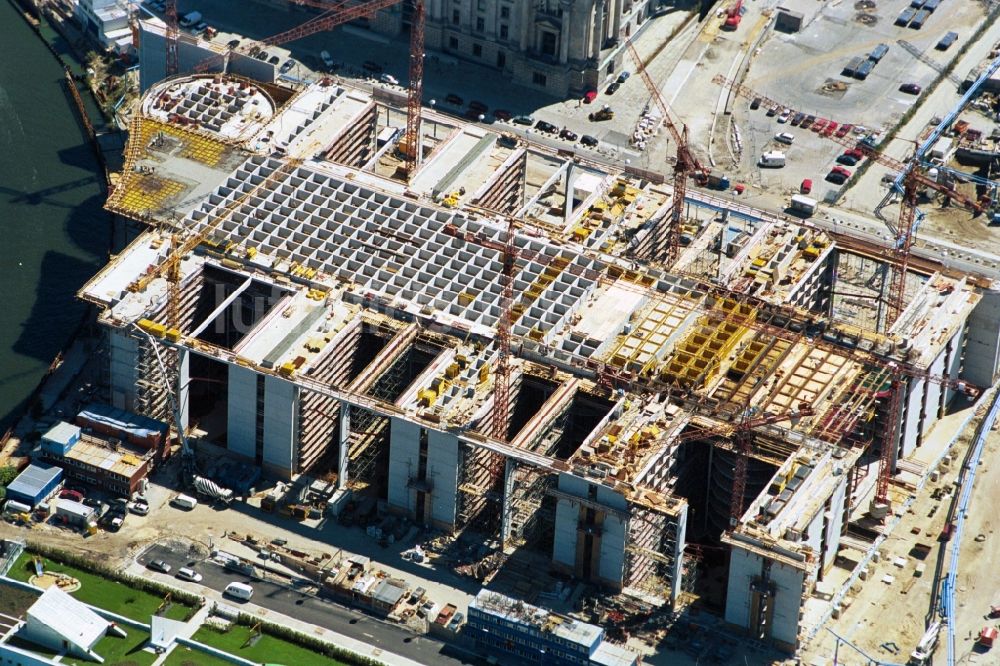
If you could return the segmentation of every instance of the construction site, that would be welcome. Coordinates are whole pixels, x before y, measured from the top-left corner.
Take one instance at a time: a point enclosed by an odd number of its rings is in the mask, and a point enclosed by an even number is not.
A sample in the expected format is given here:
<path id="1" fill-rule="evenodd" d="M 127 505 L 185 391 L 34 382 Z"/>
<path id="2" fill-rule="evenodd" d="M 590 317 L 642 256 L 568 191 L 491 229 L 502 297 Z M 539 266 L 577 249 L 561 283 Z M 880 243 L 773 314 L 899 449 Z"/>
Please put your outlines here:
<path id="1" fill-rule="evenodd" d="M 213 452 L 261 469 L 267 478 L 306 486 L 326 482 L 325 510 L 333 515 L 367 501 L 402 519 L 478 544 L 463 567 L 489 587 L 537 601 L 529 585 L 504 585 L 507 570 L 531 561 L 534 573 L 582 581 L 645 617 L 698 605 L 750 638 L 793 652 L 830 612 L 827 580 L 842 548 L 866 549 L 929 470 L 916 456 L 930 440 L 950 440 L 946 415 L 971 404 L 995 381 L 1000 357 L 1000 301 L 987 280 L 909 253 L 917 193 L 942 187 L 908 167 L 896 243 L 890 246 L 827 231 L 805 219 L 740 207 L 698 190 L 708 176 L 659 99 L 676 154 L 672 176 L 607 166 L 420 106 L 420 58 L 415 58 L 408 95 L 370 94 L 329 79 L 294 89 L 229 73 L 222 57 L 150 86 L 133 114 L 123 169 L 106 206 L 134 223 L 142 232 L 79 292 L 99 308 L 108 350 L 112 406 L 169 422 L 185 451 Z M 167 74 L 179 71 L 168 28 L 166 34 Z M 324 14 L 317 30 L 351 19 Z"/>

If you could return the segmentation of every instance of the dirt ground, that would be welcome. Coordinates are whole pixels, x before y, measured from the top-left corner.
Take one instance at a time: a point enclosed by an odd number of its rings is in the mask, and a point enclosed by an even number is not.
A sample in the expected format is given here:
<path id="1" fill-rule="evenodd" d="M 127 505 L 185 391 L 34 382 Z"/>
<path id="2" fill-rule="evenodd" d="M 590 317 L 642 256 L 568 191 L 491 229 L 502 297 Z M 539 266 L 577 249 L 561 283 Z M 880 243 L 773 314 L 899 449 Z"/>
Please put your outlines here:
<path id="1" fill-rule="evenodd" d="M 951 543 L 937 540 L 947 515 L 958 470 L 973 433 L 971 427 L 956 445 L 958 459 L 937 482 L 930 482 L 884 546 L 880 561 L 869 568 L 867 579 L 855 585 L 850 607 L 826 626 L 855 645 L 872 658 L 895 663 L 904 663 L 924 633 L 927 620 L 937 618 L 930 606 L 935 582 L 934 572 L 940 557 L 943 573 L 947 573 Z M 1000 453 L 1000 434 L 993 432 L 988 437 L 982 465 L 978 471 L 970 510 L 965 523 L 960 561 L 956 629 L 957 657 L 972 654 L 973 638 L 985 624 L 984 615 L 997 600 L 996 572 L 1000 563 L 1000 550 L 996 546 L 994 508 L 1000 501 L 1000 465 L 990 464 Z M 803 664 L 832 664 L 836 640 L 830 632 L 822 631 L 803 651 Z M 869 664 L 869 659 L 841 643 L 837 663 L 845 666 Z M 933 664 L 945 664 L 944 634 Z M 996 654 L 979 658 L 978 663 L 998 664 Z M 919 550 L 913 548 L 917 543 L 930 546 L 930 552 L 921 558 Z M 936 489 L 945 494 L 937 500 L 931 496 Z M 918 576 L 917 565 L 922 563 L 926 569 Z"/>

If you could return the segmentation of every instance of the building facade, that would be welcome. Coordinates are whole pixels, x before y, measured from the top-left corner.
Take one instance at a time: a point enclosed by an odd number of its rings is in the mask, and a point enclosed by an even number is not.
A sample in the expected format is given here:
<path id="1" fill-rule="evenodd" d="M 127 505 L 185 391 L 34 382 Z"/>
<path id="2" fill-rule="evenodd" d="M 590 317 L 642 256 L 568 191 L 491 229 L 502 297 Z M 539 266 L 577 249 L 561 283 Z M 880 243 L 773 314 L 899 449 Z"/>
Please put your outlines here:
<path id="1" fill-rule="evenodd" d="M 427 4 L 425 48 L 499 70 L 512 81 L 558 97 L 578 96 L 590 89 L 597 89 L 607 78 L 616 76 L 625 66 L 625 44 L 643 28 L 660 5 L 659 0 L 522 0 L 430 0 Z M 377 32 L 398 34 L 409 27 L 409 3 L 404 3 L 378 16 L 369 26 Z"/>

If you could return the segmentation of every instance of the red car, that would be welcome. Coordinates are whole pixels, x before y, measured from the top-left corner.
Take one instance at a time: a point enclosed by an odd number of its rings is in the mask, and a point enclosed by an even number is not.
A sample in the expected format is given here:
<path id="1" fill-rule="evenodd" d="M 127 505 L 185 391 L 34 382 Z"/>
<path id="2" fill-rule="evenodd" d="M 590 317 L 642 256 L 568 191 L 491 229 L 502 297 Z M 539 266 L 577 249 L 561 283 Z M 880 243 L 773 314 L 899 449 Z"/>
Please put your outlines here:
<path id="1" fill-rule="evenodd" d="M 811 126 L 812 131 L 816 132 L 820 132 L 828 125 L 828 121 L 825 119 L 820 118 L 813 122 Z"/>
<path id="2" fill-rule="evenodd" d="M 813 184 L 811 179 L 804 179 L 800 186 L 800 194 L 810 194 L 811 190 Z"/>
<path id="3" fill-rule="evenodd" d="M 598 94 L 596 90 L 592 89 L 586 92 L 583 98 L 584 103 L 589 104 L 593 102 L 596 98 Z"/>
<path id="4" fill-rule="evenodd" d="M 823 132 L 823 136 L 831 136 L 837 130 L 839 125 L 835 121 L 831 121 L 826 127 Z"/>
<path id="5" fill-rule="evenodd" d="M 68 499 L 77 502 L 82 502 L 84 498 L 84 495 L 78 491 L 70 489 L 64 489 L 60 492 L 59 497 L 63 499 Z"/>
<path id="6" fill-rule="evenodd" d="M 832 173 L 837 173 L 841 174 L 847 178 L 851 178 L 852 172 L 842 166 L 837 165 L 831 168 Z"/>
<path id="7" fill-rule="evenodd" d="M 844 124 L 846 125 L 842 125 L 837 129 L 836 134 L 837 137 L 843 137 L 847 135 L 851 130 L 853 126 L 849 124 Z"/>

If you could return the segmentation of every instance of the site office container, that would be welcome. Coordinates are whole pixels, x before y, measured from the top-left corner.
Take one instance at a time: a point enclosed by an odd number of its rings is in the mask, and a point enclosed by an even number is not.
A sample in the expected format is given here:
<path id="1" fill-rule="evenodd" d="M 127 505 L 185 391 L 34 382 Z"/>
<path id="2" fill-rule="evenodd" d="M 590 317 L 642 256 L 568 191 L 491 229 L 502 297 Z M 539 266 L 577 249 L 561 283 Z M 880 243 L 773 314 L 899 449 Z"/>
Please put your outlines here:
<path id="1" fill-rule="evenodd" d="M 876 63 L 880 62 L 881 59 L 888 53 L 889 47 L 885 44 L 878 44 L 868 55 L 868 59 Z"/>
<path id="2" fill-rule="evenodd" d="M 858 68 L 855 73 L 854 77 L 860 80 L 865 80 L 870 73 L 874 67 L 875 63 L 870 60 L 865 60 Z"/>
<path id="3" fill-rule="evenodd" d="M 900 13 L 895 22 L 895 25 L 903 27 L 907 26 L 916 14 L 916 10 L 912 8 L 907 7 Z"/>
<path id="4" fill-rule="evenodd" d="M 910 21 L 909 27 L 912 29 L 921 29 L 926 21 L 930 15 L 930 11 L 923 9 L 916 13 L 916 14 L 911 22 Z"/>

